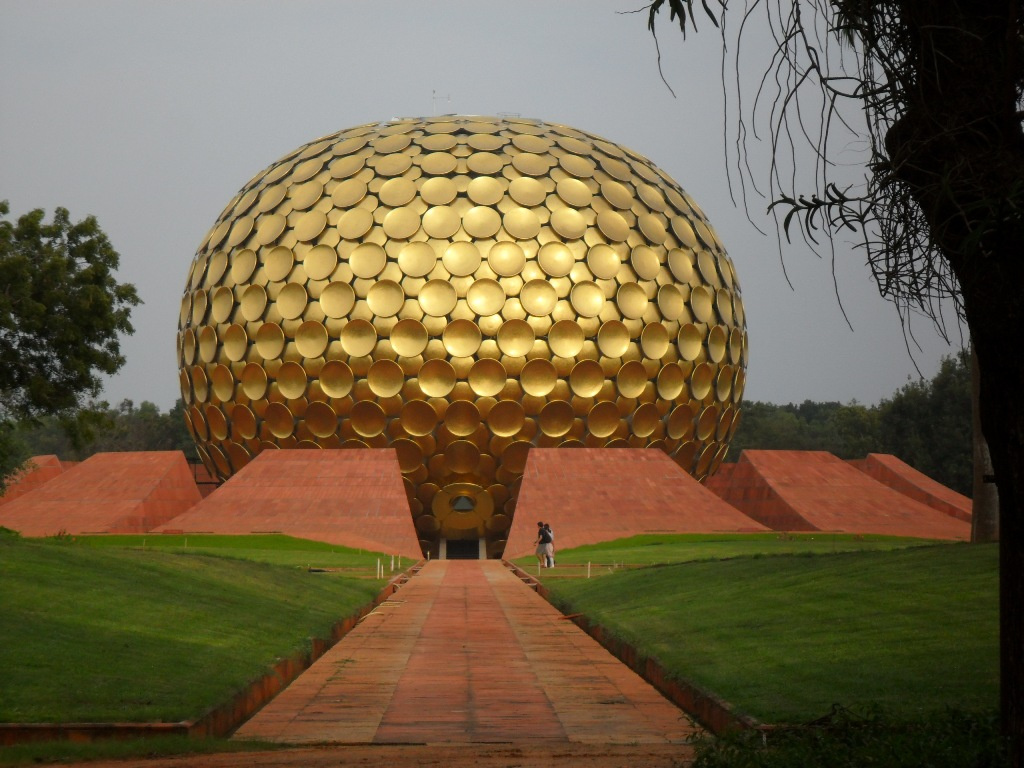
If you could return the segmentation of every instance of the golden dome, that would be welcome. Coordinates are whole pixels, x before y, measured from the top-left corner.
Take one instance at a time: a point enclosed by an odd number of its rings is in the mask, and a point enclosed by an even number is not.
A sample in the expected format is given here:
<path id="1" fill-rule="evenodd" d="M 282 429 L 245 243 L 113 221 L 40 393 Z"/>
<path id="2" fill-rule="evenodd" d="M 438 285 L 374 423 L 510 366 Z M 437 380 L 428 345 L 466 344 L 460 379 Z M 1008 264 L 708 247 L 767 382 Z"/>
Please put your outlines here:
<path id="1" fill-rule="evenodd" d="M 200 455 L 209 470 L 224 480 L 266 448 L 395 447 L 424 551 L 435 551 L 439 539 L 486 538 L 491 555 L 502 552 L 529 446 L 659 448 L 699 479 L 716 470 L 738 421 L 747 355 L 745 319 L 734 268 L 702 211 L 672 179 L 642 156 L 600 137 L 559 124 L 509 117 L 446 116 L 395 120 L 348 129 L 303 145 L 253 178 L 226 207 L 196 252 L 182 298 L 178 338 L 181 390 Z"/>

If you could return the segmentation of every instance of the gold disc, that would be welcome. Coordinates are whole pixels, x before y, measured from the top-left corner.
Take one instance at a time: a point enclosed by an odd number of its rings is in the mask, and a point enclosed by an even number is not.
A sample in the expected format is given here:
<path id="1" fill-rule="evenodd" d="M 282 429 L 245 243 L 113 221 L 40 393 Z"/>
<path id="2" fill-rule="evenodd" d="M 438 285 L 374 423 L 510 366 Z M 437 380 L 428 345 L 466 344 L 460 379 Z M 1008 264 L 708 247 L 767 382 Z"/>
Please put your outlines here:
<path id="1" fill-rule="evenodd" d="M 621 210 L 627 210 L 632 207 L 634 200 L 633 195 L 628 188 L 616 181 L 612 180 L 608 180 L 601 183 L 600 188 L 602 196 L 613 206 Z"/>
<path id="2" fill-rule="evenodd" d="M 559 159 L 559 163 L 564 170 L 571 175 L 581 178 L 590 178 L 596 169 L 596 165 L 586 158 L 573 155 L 565 155 Z"/>
<path id="3" fill-rule="evenodd" d="M 216 356 L 218 344 L 218 339 L 215 329 L 209 326 L 204 326 L 199 333 L 199 351 L 200 357 L 203 362 L 212 362 Z"/>
<path id="4" fill-rule="evenodd" d="M 537 215 L 531 210 L 522 207 L 509 210 L 503 217 L 503 224 L 506 231 L 514 238 L 524 240 L 535 237 L 540 230 L 540 221 Z"/>
<path id="5" fill-rule="evenodd" d="M 551 350 L 555 355 L 562 357 L 573 357 L 582 351 L 585 340 L 584 330 L 574 320 L 562 320 L 553 324 L 548 332 L 548 343 Z"/>
<path id="6" fill-rule="evenodd" d="M 427 345 L 428 339 L 428 332 L 422 323 L 412 318 L 406 318 L 395 324 L 391 331 L 390 339 L 392 348 L 399 355 L 405 357 L 415 357 L 423 353 Z"/>
<path id="7" fill-rule="evenodd" d="M 342 346 L 346 353 L 354 357 L 361 357 L 369 355 L 375 347 L 377 342 L 377 335 L 375 327 L 368 321 L 360 319 L 349 320 L 341 331 L 340 338 Z"/>
<path id="8" fill-rule="evenodd" d="M 641 334 L 640 343 L 644 356 L 650 359 L 657 360 L 661 359 L 668 351 L 670 344 L 670 338 L 665 326 L 660 323 L 649 323 L 644 328 Z"/>
<path id="9" fill-rule="evenodd" d="M 265 259 L 264 268 L 265 273 L 268 279 L 273 282 L 279 282 L 285 279 L 292 270 L 294 263 L 294 256 L 292 250 L 283 246 L 279 246 L 272 249 L 267 255 Z"/>
<path id="10" fill-rule="evenodd" d="M 521 290 L 519 298 L 522 306 L 531 316 L 544 316 L 550 314 L 554 309 L 558 299 L 554 286 L 545 279 L 535 279 L 524 284 Z"/>
<path id="11" fill-rule="evenodd" d="M 412 180 L 401 177 L 388 179 L 381 187 L 377 194 L 378 198 L 382 204 L 392 208 L 405 206 L 416 197 L 416 185 Z"/>
<path id="12" fill-rule="evenodd" d="M 455 199 L 458 193 L 457 187 L 450 179 L 442 177 L 433 177 L 425 180 L 420 188 L 420 196 L 425 203 L 432 206 L 443 205 L 447 205 Z"/>
<path id="13" fill-rule="evenodd" d="M 367 185 L 362 181 L 358 179 L 346 179 L 338 184 L 334 189 L 331 195 L 331 199 L 335 207 L 343 209 L 353 207 L 363 200 L 367 191 Z"/>
<path id="14" fill-rule="evenodd" d="M 456 319 L 446 325 L 442 334 L 442 341 L 446 350 L 454 357 L 470 357 L 476 353 L 480 346 L 482 340 L 481 331 L 477 325 L 471 321 L 463 319 Z"/>
<path id="15" fill-rule="evenodd" d="M 416 437 L 429 435 L 437 425 L 438 420 L 436 410 L 424 400 L 414 399 L 404 403 L 400 413 L 400 422 L 407 433 Z"/>
<path id="16" fill-rule="evenodd" d="M 487 426 L 493 434 L 499 437 L 510 437 L 519 433 L 525 422 L 525 413 L 521 404 L 514 400 L 502 400 L 495 404 L 488 413 L 486 419 Z"/>
<path id="17" fill-rule="evenodd" d="M 452 155 L 446 152 L 434 152 L 423 155 L 420 163 L 420 167 L 425 174 L 436 176 L 444 176 L 453 172 L 457 166 L 457 159 Z"/>
<path id="18" fill-rule="evenodd" d="M 404 372 L 396 362 L 385 359 L 380 359 L 371 364 L 366 375 L 367 384 L 371 392 L 378 397 L 385 398 L 397 396 L 401 391 L 405 382 Z"/>
<path id="19" fill-rule="evenodd" d="M 306 358 L 316 358 L 322 355 L 327 348 L 328 340 L 328 333 L 323 324 L 317 321 L 306 321 L 299 326 L 295 333 L 295 343 L 299 354 Z"/>
<path id="20" fill-rule="evenodd" d="M 478 247 L 473 242 L 460 241 L 451 243 L 445 250 L 442 259 L 442 263 L 445 268 L 452 276 L 459 277 L 471 275 L 478 269 L 481 263 L 481 258 Z"/>
<path id="21" fill-rule="evenodd" d="M 345 363 L 339 360 L 329 360 L 319 371 L 319 382 L 321 390 L 330 398 L 341 398 L 347 396 L 352 389 L 354 378 L 351 368 Z"/>
<path id="22" fill-rule="evenodd" d="M 421 367 L 418 374 L 419 385 L 422 392 L 428 397 L 441 398 L 445 397 L 454 389 L 456 378 L 456 372 L 450 363 L 442 359 L 433 359 L 425 362 Z"/>
<path id="23" fill-rule="evenodd" d="M 210 405 L 205 408 L 206 421 L 212 438 L 219 440 L 226 440 L 228 436 L 228 427 L 226 419 L 222 411 L 216 405 Z"/>
<path id="24" fill-rule="evenodd" d="M 277 381 L 278 389 L 285 398 L 292 400 L 302 397 L 305 393 L 307 382 L 307 376 L 302 366 L 295 362 L 289 361 L 282 364 L 277 374 Z"/>
<path id="25" fill-rule="evenodd" d="M 492 246 L 487 257 L 489 267 L 496 274 L 503 277 L 512 277 L 520 274 L 526 263 L 526 256 L 523 250 L 518 244 L 507 241 L 501 241 Z"/>
<path id="26" fill-rule="evenodd" d="M 564 243 L 553 241 L 542 246 L 538 252 L 537 259 L 540 266 L 548 276 L 557 278 L 569 275 L 575 263 L 575 258 L 571 250 Z"/>
<path id="27" fill-rule="evenodd" d="M 481 423 L 481 417 L 479 411 L 473 402 L 462 400 L 458 400 L 448 405 L 444 415 L 444 424 L 451 434 L 462 437 L 470 436 L 478 429 Z"/>
<path id="28" fill-rule="evenodd" d="M 574 413 L 572 405 L 566 401 L 554 400 L 547 403 L 541 410 L 539 416 L 539 425 L 542 433 L 549 437 L 559 437 L 569 432 L 573 425 Z"/>
<path id="29" fill-rule="evenodd" d="M 476 361 L 471 368 L 468 375 L 468 381 L 471 388 L 476 395 L 482 397 L 493 397 L 499 394 L 504 388 L 507 381 L 507 373 L 503 365 L 497 360 L 490 358 L 484 358 Z"/>
<path id="30" fill-rule="evenodd" d="M 594 404 L 587 416 L 587 430 L 596 437 L 603 438 L 611 436 L 619 427 L 621 416 L 615 403 L 611 401 L 605 401 Z"/>
<path id="31" fill-rule="evenodd" d="M 272 360 L 278 358 L 284 349 L 285 339 L 284 334 L 280 326 L 275 323 L 263 323 L 257 332 L 255 340 L 255 346 L 260 357 L 265 360 Z"/>
<path id="32" fill-rule="evenodd" d="M 267 389 L 268 381 L 266 372 L 262 366 L 254 362 L 250 362 L 244 367 L 240 376 L 241 387 L 244 394 L 248 399 L 253 401 L 258 400 L 264 397 Z"/>
<path id="33" fill-rule="evenodd" d="M 376 277 L 384 268 L 387 258 L 386 253 L 382 247 L 374 243 L 362 243 L 355 248 L 349 256 L 349 265 L 354 275 L 359 278 L 368 279 Z"/>
<path id="34" fill-rule="evenodd" d="M 484 317 L 499 313 L 505 304 L 506 298 L 504 291 L 500 283 L 492 279 L 485 278 L 475 280 L 468 289 L 466 298 L 468 306 L 476 314 Z"/>
<path id="35" fill-rule="evenodd" d="M 492 176 L 477 176 L 470 181 L 467 190 L 467 197 L 478 206 L 495 206 L 504 196 L 504 185 Z"/>
<path id="36" fill-rule="evenodd" d="M 724 402 L 728 400 L 732 392 L 733 378 L 733 371 L 731 367 L 727 365 L 722 367 L 716 379 L 716 399 L 720 402 Z"/>
<path id="37" fill-rule="evenodd" d="M 356 433 L 365 438 L 373 437 L 383 432 L 387 422 L 386 414 L 379 404 L 373 401 L 359 401 L 354 404 L 348 418 L 349 422 Z"/>
<path id="38" fill-rule="evenodd" d="M 679 319 L 685 309 L 685 300 L 676 285 L 667 284 L 661 286 L 658 291 L 657 298 L 658 307 L 662 315 L 666 320 L 671 321 Z"/>
<path id="39" fill-rule="evenodd" d="M 524 175 L 536 177 L 545 176 L 551 168 L 552 160 L 546 155 L 541 155 L 524 152 L 513 157 L 512 164 L 515 169 Z"/>
<path id="40" fill-rule="evenodd" d="M 658 256 L 654 249 L 648 246 L 638 246 L 632 249 L 630 260 L 634 270 L 639 278 L 646 280 L 653 280 L 657 278 L 661 268 L 661 264 Z"/>
<path id="41" fill-rule="evenodd" d="M 248 440 L 255 439 L 258 433 L 258 425 L 255 416 L 249 408 L 243 405 L 237 404 L 233 407 L 231 414 L 231 426 L 233 434 L 242 439 Z"/>
<path id="42" fill-rule="evenodd" d="M 497 335 L 497 343 L 500 350 L 505 354 L 511 357 L 522 357 L 532 350 L 535 340 L 535 334 L 533 329 L 525 320 L 512 319 L 504 322 L 499 329 Z"/>
<path id="43" fill-rule="evenodd" d="M 348 283 L 334 282 L 326 286 L 321 293 L 319 300 L 320 306 L 326 316 L 337 319 L 346 317 L 351 311 L 355 302 L 355 292 Z"/>
<path id="44" fill-rule="evenodd" d="M 605 210 L 597 213 L 596 223 L 598 228 L 604 236 L 613 242 L 624 242 L 627 238 L 631 231 L 629 225 L 624 217 L 616 211 L 609 210 Z"/>
<path id="45" fill-rule="evenodd" d="M 336 269 L 338 262 L 338 256 L 336 250 L 329 246 L 321 244 L 315 246 L 308 252 L 303 260 L 303 266 L 308 277 L 312 280 L 322 280 L 328 278 Z"/>
<path id="46" fill-rule="evenodd" d="M 449 238 L 457 232 L 461 224 L 460 215 L 450 206 L 435 206 L 427 210 L 422 217 L 423 230 L 429 237 L 442 240 Z M 385 227 L 387 227 L 387 217 L 385 217 Z M 415 230 L 408 234 L 413 234 Z"/>
<path id="47" fill-rule="evenodd" d="M 705 283 L 713 289 L 717 289 L 721 284 L 721 280 L 719 276 L 715 257 L 710 251 L 704 250 L 697 251 L 697 263 L 698 269 Z"/>
<path id="48" fill-rule="evenodd" d="M 385 215 L 382 226 L 386 235 L 390 238 L 400 240 L 407 239 L 417 232 L 421 224 L 420 215 L 411 207 L 394 208 Z"/>
<path id="49" fill-rule="evenodd" d="M 605 301 L 605 296 L 598 284 L 588 281 L 584 281 L 575 284 L 570 293 L 570 301 L 574 309 L 583 317 L 595 317 L 600 313 Z"/>
<path id="50" fill-rule="evenodd" d="M 324 185 L 320 182 L 314 180 L 305 183 L 292 185 L 289 190 L 289 197 L 294 210 L 305 210 L 313 206 L 323 195 L 324 189 Z M 282 232 L 284 228 L 284 223 L 282 223 Z M 271 240 L 276 238 L 276 234 Z"/>
<path id="51" fill-rule="evenodd" d="M 711 362 L 718 363 L 722 361 L 725 356 L 728 343 L 725 326 L 717 325 L 710 329 L 707 341 L 708 355 Z"/>
<path id="52" fill-rule="evenodd" d="M 529 442 L 521 440 L 517 440 L 508 445 L 502 453 L 501 459 L 503 468 L 514 474 L 520 474 L 524 471 L 529 451 L 532 446 Z"/>
<path id="53" fill-rule="evenodd" d="M 674 400 L 680 397 L 683 392 L 686 382 L 684 373 L 678 364 L 674 363 L 667 363 L 660 371 L 657 378 L 656 384 L 659 397 L 666 400 Z"/>
<path id="54" fill-rule="evenodd" d="M 222 341 L 224 353 L 227 358 L 234 362 L 241 361 L 245 356 L 248 350 L 249 343 L 247 334 L 243 326 L 236 324 L 232 324 L 223 333 Z"/>
<path id="55" fill-rule="evenodd" d="M 693 418 L 693 413 L 688 404 L 681 404 L 674 409 L 670 415 L 667 426 L 667 434 L 671 439 L 680 440 L 686 440 L 691 438 L 695 429 Z"/>
<path id="56" fill-rule="evenodd" d="M 670 270 L 675 278 L 682 283 L 692 283 L 694 276 L 694 270 L 692 261 L 688 251 L 676 248 L 669 251 L 668 258 L 668 263 Z"/>
<path id="57" fill-rule="evenodd" d="M 426 314 L 436 317 L 443 317 L 447 315 L 455 308 L 458 298 L 455 287 L 448 281 L 439 279 L 434 279 L 426 282 L 419 290 L 418 300 L 421 307 Z"/>
<path id="58" fill-rule="evenodd" d="M 573 208 L 563 208 L 552 212 L 550 220 L 550 226 L 555 232 L 566 239 L 573 240 L 582 238 L 587 228 L 586 220 L 581 213 Z"/>
<path id="59" fill-rule="evenodd" d="M 656 406 L 652 403 L 644 403 L 637 408 L 632 415 L 631 420 L 631 430 L 633 434 L 639 437 L 648 437 L 656 430 L 661 418 Z"/>
<path id="60" fill-rule="evenodd" d="M 294 416 L 283 403 L 277 402 L 273 402 L 268 405 L 262 419 L 274 437 L 281 439 L 291 436 L 294 430 Z"/>
<path id="61" fill-rule="evenodd" d="M 480 461 L 480 449 L 472 442 L 465 440 L 456 440 L 449 444 L 445 449 L 443 454 L 445 466 L 449 471 L 460 474 L 470 473 L 476 470 Z"/>
<path id="62" fill-rule="evenodd" d="M 602 354 L 611 358 L 620 358 L 628 351 L 630 342 L 630 332 L 622 322 L 615 320 L 611 320 L 602 324 L 598 330 L 597 339 L 598 347 Z"/>
<path id="63" fill-rule="evenodd" d="M 218 323 L 223 323 L 228 321 L 234 306 L 234 295 L 231 289 L 225 286 L 220 286 L 213 291 L 210 304 L 211 306 L 211 315 L 214 321 Z"/>
<path id="64" fill-rule="evenodd" d="M 587 264 L 594 277 L 600 279 L 614 279 L 618 272 L 621 265 L 619 254 L 611 246 L 602 243 L 592 246 L 587 252 Z"/>
<path id="65" fill-rule="evenodd" d="M 717 425 L 718 413 L 718 409 L 716 405 L 710 405 L 703 409 L 698 418 L 696 430 L 696 435 L 699 440 L 705 441 L 711 438 L 715 431 Z"/>
<path id="66" fill-rule="evenodd" d="M 509 188 L 509 196 L 521 206 L 532 207 L 542 204 L 546 200 L 547 192 L 543 184 L 536 179 L 526 176 L 511 180 Z"/>
<path id="67" fill-rule="evenodd" d="M 462 219 L 462 225 L 468 235 L 474 238 L 481 239 L 493 237 L 498 231 L 502 224 L 502 218 L 498 211 L 488 206 L 479 205 L 467 210 Z"/>
<path id="68" fill-rule="evenodd" d="M 520 383 L 524 392 L 530 395 L 541 397 L 548 395 L 554 388 L 558 380 L 557 372 L 551 362 L 543 358 L 534 358 L 525 364 L 520 374 Z"/>
<path id="69" fill-rule="evenodd" d="M 430 273 L 435 267 L 437 258 L 435 251 L 428 243 L 416 241 L 406 244 L 399 253 L 398 260 L 398 266 L 405 275 L 412 277 L 423 277 Z"/>
<path id="70" fill-rule="evenodd" d="M 701 363 L 695 367 L 690 379 L 690 390 L 693 397 L 698 400 L 704 400 L 710 393 L 714 377 L 714 368 L 707 363 Z"/>
<path id="71" fill-rule="evenodd" d="M 230 401 L 234 393 L 235 380 L 233 375 L 229 368 L 222 364 L 218 364 L 212 371 L 210 375 L 210 383 L 214 396 L 220 401 L 225 402 Z"/>
<path id="72" fill-rule="evenodd" d="M 306 426 L 313 435 L 319 438 L 326 438 L 334 434 L 337 430 L 338 422 L 336 414 L 328 404 L 320 401 L 315 401 L 310 403 L 303 416 Z"/>
<path id="73" fill-rule="evenodd" d="M 327 224 L 327 218 L 325 213 L 317 210 L 313 210 L 305 213 L 300 216 L 292 230 L 297 240 L 301 242 L 307 242 L 315 239 L 323 232 Z"/>
<path id="74" fill-rule="evenodd" d="M 697 359 L 702 351 L 703 343 L 703 337 L 698 327 L 691 323 L 687 323 L 680 329 L 677 342 L 680 354 L 685 361 L 693 361 Z"/>
<path id="75" fill-rule="evenodd" d="M 634 319 L 640 319 L 646 310 L 649 302 L 644 288 L 637 283 L 624 283 L 619 288 L 616 294 L 616 303 L 625 318 Z"/>
<path id="76" fill-rule="evenodd" d="M 367 292 L 367 306 L 377 317 L 391 317 L 397 314 L 403 308 L 406 298 L 402 286 L 394 281 L 385 279 L 374 283 Z"/>
<path id="77" fill-rule="evenodd" d="M 690 298 L 690 305 L 693 311 L 695 319 L 699 322 L 710 322 L 713 317 L 713 298 L 711 293 L 704 285 L 699 285 L 691 289 Z"/>
<path id="78" fill-rule="evenodd" d="M 642 393 L 648 381 L 646 369 L 639 361 L 634 360 L 626 363 L 619 369 L 616 378 L 617 388 L 622 396 L 628 398 L 636 398 Z"/>
<path id="79" fill-rule="evenodd" d="M 594 397 L 600 392 L 604 385 L 605 381 L 604 371 L 599 363 L 593 360 L 583 360 L 575 364 L 570 373 L 570 387 L 577 396 L 584 397 Z"/>
<path id="80" fill-rule="evenodd" d="M 590 205 L 593 197 L 591 190 L 585 183 L 577 179 L 565 178 L 557 182 L 556 187 L 556 192 L 561 199 L 567 204 L 576 208 L 582 208 Z"/>
<path id="81" fill-rule="evenodd" d="M 257 265 L 257 255 L 253 250 L 245 249 L 234 255 L 231 266 L 231 279 L 236 285 L 245 283 L 250 279 Z"/>
<path id="82" fill-rule="evenodd" d="M 276 306 L 282 318 L 288 320 L 300 317 L 305 310 L 308 303 L 308 296 L 303 285 L 298 283 L 288 283 L 283 286 L 277 297 Z"/>
<path id="83" fill-rule="evenodd" d="M 405 438 L 401 438 L 391 442 L 390 447 L 396 451 L 400 471 L 404 473 L 412 472 L 418 468 L 423 464 L 423 453 L 419 445 L 413 441 Z"/>
<path id="84" fill-rule="evenodd" d="M 638 217 L 637 223 L 639 228 L 649 242 L 659 245 L 663 243 L 668 235 L 665 226 L 660 217 L 654 214 L 643 214 Z"/>

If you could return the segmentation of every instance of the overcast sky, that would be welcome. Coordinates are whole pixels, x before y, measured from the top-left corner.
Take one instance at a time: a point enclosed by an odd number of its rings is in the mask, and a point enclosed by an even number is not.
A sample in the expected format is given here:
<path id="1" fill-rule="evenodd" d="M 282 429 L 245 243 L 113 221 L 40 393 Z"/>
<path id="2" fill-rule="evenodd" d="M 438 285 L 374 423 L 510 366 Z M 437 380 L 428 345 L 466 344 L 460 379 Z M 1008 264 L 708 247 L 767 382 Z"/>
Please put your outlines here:
<path id="1" fill-rule="evenodd" d="M 830 263 L 795 247 L 782 254 L 793 288 L 788 286 L 764 201 L 752 203 L 752 218 L 772 236 L 763 237 L 730 200 L 725 175 L 719 41 L 710 25 L 685 42 L 663 21 L 660 37 L 663 69 L 676 97 L 662 84 L 645 14 L 623 14 L 644 4 L 642 0 L 473 2 L 389 2 L 193 0 L 0 0 L 0 199 L 8 199 L 15 217 L 33 208 L 66 207 L 75 221 L 93 213 L 121 256 L 120 280 L 135 283 L 144 302 L 132 315 L 136 333 L 122 344 L 128 363 L 105 387 L 106 400 L 151 400 L 166 410 L 179 395 L 174 349 L 180 298 L 194 251 L 227 202 L 251 176 L 300 145 L 343 128 L 399 116 L 509 113 L 562 123 L 603 136 L 643 154 L 672 175 L 708 214 L 737 268 L 751 340 L 746 399 L 784 403 L 811 400 L 875 403 L 921 373 L 933 375 L 942 356 L 953 352 L 924 319 L 913 324 L 920 349 L 909 355 L 895 308 L 879 297 L 862 254 L 843 247 L 837 257 L 838 301 Z"/>

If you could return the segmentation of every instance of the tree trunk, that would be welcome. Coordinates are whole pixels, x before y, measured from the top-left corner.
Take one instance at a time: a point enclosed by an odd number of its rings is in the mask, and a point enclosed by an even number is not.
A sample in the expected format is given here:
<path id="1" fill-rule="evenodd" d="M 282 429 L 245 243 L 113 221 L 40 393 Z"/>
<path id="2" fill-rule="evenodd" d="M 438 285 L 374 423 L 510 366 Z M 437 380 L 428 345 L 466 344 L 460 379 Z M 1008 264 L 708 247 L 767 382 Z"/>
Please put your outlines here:
<path id="1" fill-rule="evenodd" d="M 972 518 L 971 543 L 986 543 L 998 541 L 999 537 L 998 517 L 999 513 L 999 497 L 989 449 L 982 430 L 979 407 L 980 389 L 980 372 L 976 354 L 972 344 L 971 357 L 972 441 L 973 469 Z"/>

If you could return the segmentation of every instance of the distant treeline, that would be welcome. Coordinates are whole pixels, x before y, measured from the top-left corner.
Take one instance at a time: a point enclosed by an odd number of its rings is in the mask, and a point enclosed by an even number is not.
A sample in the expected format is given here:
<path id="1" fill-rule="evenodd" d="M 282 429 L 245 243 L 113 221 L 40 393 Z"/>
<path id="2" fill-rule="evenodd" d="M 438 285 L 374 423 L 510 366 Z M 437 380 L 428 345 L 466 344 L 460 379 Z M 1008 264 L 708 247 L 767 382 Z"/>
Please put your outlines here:
<path id="1" fill-rule="evenodd" d="M 909 382 L 893 395 L 874 406 L 806 401 L 801 404 L 777 405 L 755 401 L 741 404 L 742 419 L 731 445 L 727 460 L 735 461 L 744 449 L 825 450 L 843 459 L 862 458 L 869 453 L 893 454 L 928 476 L 965 495 L 972 493 L 972 431 L 970 365 L 968 354 L 945 357 L 934 379 Z"/>
<path id="2" fill-rule="evenodd" d="M 743 449 L 825 450 L 841 458 L 862 458 L 869 453 L 891 453 L 934 479 L 966 495 L 971 495 L 972 469 L 970 383 L 969 359 L 964 355 L 946 357 L 934 379 L 909 382 L 894 395 L 874 406 L 806 401 L 798 405 L 778 405 L 754 401 L 741 404 L 742 420 L 733 440 L 727 460 L 735 461 Z M 85 421 L 89 435 L 76 447 L 56 420 L 45 421 L 35 428 L 18 430 L 17 436 L 26 455 L 58 454 L 64 460 L 80 460 L 100 451 L 182 450 L 191 460 L 196 458 L 195 447 L 185 427 L 183 406 L 180 401 L 166 413 L 147 400 L 137 406 L 129 399 L 112 408 L 105 403 L 94 406 Z"/>

